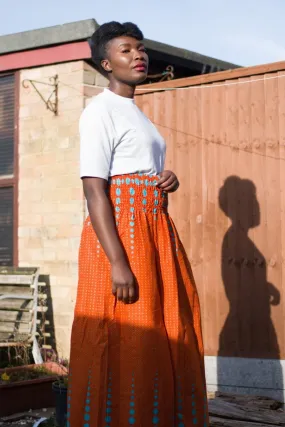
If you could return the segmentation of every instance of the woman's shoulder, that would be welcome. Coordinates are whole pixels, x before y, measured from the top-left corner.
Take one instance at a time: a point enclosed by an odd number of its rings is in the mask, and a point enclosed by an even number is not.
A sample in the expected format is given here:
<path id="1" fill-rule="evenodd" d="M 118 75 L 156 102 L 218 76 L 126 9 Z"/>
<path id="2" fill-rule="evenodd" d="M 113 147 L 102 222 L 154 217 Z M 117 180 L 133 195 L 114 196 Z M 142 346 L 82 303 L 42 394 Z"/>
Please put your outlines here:
<path id="1" fill-rule="evenodd" d="M 109 107 L 108 109 L 108 104 L 104 95 L 104 93 L 100 93 L 89 100 L 88 103 L 81 114 L 80 121 L 80 123 L 91 120 L 93 121 L 97 119 L 103 120 L 104 118 L 108 119 L 107 118 L 110 114 Z"/>
<path id="2" fill-rule="evenodd" d="M 105 95 L 104 92 L 101 93 L 91 98 L 87 101 L 87 104 L 83 111 L 83 113 L 86 111 L 101 110 L 105 111 L 108 110 L 108 103 Z"/>

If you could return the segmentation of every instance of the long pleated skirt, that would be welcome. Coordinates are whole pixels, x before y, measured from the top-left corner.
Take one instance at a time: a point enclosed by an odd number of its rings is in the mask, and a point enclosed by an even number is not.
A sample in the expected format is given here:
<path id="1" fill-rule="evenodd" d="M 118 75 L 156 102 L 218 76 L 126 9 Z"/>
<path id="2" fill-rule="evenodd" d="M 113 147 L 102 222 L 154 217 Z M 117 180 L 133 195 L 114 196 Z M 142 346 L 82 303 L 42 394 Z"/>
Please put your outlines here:
<path id="1" fill-rule="evenodd" d="M 67 427 L 208 427 L 208 420 L 199 301 L 190 266 L 181 243 L 167 209 L 167 194 L 157 188 L 157 178 L 138 175 L 122 175 L 111 179 L 108 192 L 113 208 L 119 236 L 124 247 L 139 287 L 139 300 L 134 304 L 126 305 L 116 300 L 112 293 L 110 264 L 95 234 L 89 218 L 85 222 L 82 234 L 79 256 L 79 284 L 72 332 L 68 400 Z"/>

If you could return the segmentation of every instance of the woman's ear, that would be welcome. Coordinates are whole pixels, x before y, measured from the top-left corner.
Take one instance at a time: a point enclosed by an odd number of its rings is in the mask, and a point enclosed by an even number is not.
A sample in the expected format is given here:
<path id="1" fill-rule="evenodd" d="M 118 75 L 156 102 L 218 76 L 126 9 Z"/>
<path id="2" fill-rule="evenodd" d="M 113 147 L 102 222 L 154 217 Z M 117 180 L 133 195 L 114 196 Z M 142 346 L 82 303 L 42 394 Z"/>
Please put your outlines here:
<path id="1" fill-rule="evenodd" d="M 112 68 L 108 59 L 105 59 L 101 61 L 101 65 L 104 70 L 108 73 L 112 72 Z"/>

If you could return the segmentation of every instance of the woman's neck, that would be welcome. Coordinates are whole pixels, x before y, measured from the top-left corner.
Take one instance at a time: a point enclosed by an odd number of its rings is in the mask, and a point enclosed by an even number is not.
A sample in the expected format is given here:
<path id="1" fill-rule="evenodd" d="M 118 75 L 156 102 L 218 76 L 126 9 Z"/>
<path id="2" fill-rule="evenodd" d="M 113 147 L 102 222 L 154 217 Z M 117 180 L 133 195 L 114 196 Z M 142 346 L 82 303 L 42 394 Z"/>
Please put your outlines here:
<path id="1" fill-rule="evenodd" d="M 136 86 L 131 86 L 120 82 L 114 81 L 110 81 L 109 90 L 120 96 L 132 99 L 134 97 L 135 87 Z"/>

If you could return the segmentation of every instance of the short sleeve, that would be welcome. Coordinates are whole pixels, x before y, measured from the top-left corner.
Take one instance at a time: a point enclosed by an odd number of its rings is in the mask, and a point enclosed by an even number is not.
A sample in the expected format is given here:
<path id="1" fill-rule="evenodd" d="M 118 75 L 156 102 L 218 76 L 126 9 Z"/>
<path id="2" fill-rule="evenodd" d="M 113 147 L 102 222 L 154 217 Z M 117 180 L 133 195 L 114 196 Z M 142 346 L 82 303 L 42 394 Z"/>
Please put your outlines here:
<path id="1" fill-rule="evenodd" d="M 110 116 L 104 105 L 90 103 L 86 108 L 81 115 L 79 123 L 80 143 L 80 177 L 93 177 L 102 178 L 108 180 L 114 144 L 114 133 Z"/>

